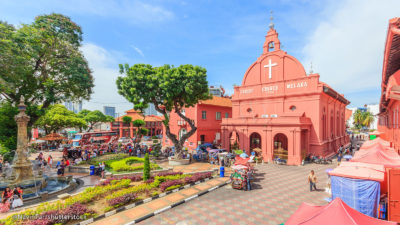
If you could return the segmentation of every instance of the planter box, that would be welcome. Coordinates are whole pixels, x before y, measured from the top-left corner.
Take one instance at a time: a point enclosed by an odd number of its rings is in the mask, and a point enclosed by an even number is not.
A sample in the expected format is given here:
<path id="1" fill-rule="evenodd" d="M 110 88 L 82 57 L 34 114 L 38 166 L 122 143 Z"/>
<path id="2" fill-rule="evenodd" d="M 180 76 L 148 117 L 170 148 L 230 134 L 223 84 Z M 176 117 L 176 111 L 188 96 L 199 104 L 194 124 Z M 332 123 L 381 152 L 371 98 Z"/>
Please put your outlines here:
<path id="1" fill-rule="evenodd" d="M 190 163 L 190 159 L 174 159 L 171 157 L 167 158 L 169 159 L 169 165 L 172 166 L 184 165 L 188 165 Z"/>

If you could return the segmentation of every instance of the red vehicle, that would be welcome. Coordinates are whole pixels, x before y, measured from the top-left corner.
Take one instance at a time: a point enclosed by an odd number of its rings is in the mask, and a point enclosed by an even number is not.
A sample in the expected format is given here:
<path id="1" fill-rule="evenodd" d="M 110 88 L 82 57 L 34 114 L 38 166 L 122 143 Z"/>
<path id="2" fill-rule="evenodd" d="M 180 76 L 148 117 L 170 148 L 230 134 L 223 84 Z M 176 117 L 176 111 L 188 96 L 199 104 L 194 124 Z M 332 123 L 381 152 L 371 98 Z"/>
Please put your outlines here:
<path id="1" fill-rule="evenodd" d="M 109 131 L 101 131 L 99 132 L 76 133 L 72 141 L 72 146 L 75 147 L 81 147 L 86 145 L 95 144 L 100 144 L 109 143 L 113 140 L 115 140 L 119 137 L 117 132 Z"/>

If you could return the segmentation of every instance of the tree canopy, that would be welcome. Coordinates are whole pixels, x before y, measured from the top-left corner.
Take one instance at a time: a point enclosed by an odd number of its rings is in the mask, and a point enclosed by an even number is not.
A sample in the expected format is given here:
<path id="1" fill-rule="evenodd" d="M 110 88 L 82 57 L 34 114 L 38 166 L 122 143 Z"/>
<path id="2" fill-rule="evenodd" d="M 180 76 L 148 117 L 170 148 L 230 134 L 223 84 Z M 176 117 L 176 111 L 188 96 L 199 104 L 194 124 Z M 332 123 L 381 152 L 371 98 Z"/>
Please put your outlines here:
<path id="1" fill-rule="evenodd" d="M 89 99 L 94 86 L 92 74 L 90 70 L 87 62 L 79 48 L 82 41 L 82 29 L 68 17 L 58 14 L 37 16 L 32 24 L 23 24 L 17 28 L 5 22 L 0 22 L 0 94 L 3 98 L 12 103 L 17 103 L 22 96 L 24 96 L 27 104 L 41 105 L 44 110 L 52 104 L 70 100 L 74 100 Z M 33 124 L 38 117 L 31 114 Z"/>
<path id="2" fill-rule="evenodd" d="M 73 112 L 69 110 L 63 105 L 53 105 L 48 108 L 45 114 L 36 121 L 35 126 L 36 126 L 45 130 L 46 134 L 54 133 L 64 128 L 86 128 L 86 121 L 79 117 Z"/>
<path id="3" fill-rule="evenodd" d="M 123 123 L 128 124 L 130 124 L 132 121 L 132 117 L 126 116 L 125 115 L 122 119 Z"/>
<path id="4" fill-rule="evenodd" d="M 358 129 L 365 127 L 369 128 L 375 119 L 373 114 L 371 112 L 367 111 L 362 111 L 359 109 L 358 108 L 354 114 L 353 113 L 353 117 L 354 123 L 353 121 L 354 126 Z"/>
<path id="5" fill-rule="evenodd" d="M 111 116 L 105 115 L 100 111 L 98 110 L 91 111 L 84 109 L 77 115 L 82 118 L 87 122 L 89 131 L 92 130 L 95 125 L 100 123 L 107 122 L 113 122 L 114 120 L 115 119 Z"/>
<path id="6" fill-rule="evenodd" d="M 145 64 L 136 64 L 131 67 L 127 64 L 124 65 L 119 65 L 120 69 L 120 73 L 124 73 L 126 75 L 118 77 L 117 82 L 118 92 L 129 101 L 133 103 L 136 110 L 143 110 L 149 103 L 153 103 L 157 111 L 163 114 L 164 118 L 163 122 L 166 128 L 166 134 L 173 142 L 176 148 L 176 157 L 181 157 L 183 144 L 190 136 L 194 134 L 197 129 L 193 120 L 180 113 L 182 109 L 188 107 L 192 107 L 201 100 L 211 99 L 208 87 L 206 69 L 199 66 L 187 65 L 182 65 L 178 67 L 167 65 L 159 67 L 155 67 Z M 171 133 L 169 125 L 169 116 L 170 112 L 174 112 L 190 125 L 191 130 L 185 134 L 178 140 L 177 134 Z"/>

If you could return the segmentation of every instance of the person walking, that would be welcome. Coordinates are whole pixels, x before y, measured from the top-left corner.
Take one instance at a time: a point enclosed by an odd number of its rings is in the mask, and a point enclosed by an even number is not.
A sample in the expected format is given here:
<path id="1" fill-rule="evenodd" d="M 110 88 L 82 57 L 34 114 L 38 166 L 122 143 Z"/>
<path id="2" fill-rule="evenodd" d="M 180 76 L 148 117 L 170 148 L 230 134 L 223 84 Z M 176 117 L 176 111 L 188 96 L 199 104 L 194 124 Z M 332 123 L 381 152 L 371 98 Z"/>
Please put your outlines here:
<path id="1" fill-rule="evenodd" d="M 105 175 L 105 164 L 103 161 L 100 165 L 101 173 L 101 179 L 104 179 L 105 178 L 104 173 Z"/>
<path id="2" fill-rule="evenodd" d="M 337 158 L 338 166 L 340 165 L 342 158 L 342 153 L 339 153 Z"/>
<path id="3" fill-rule="evenodd" d="M 315 176 L 314 170 L 311 170 L 310 174 L 308 176 L 308 181 L 310 185 L 310 192 L 312 192 L 313 187 L 316 192 L 317 190 L 316 185 L 317 179 L 316 174 Z"/>
<path id="4" fill-rule="evenodd" d="M 50 154 L 48 157 L 48 162 L 47 162 L 50 169 L 52 168 L 53 160 L 52 156 Z"/>

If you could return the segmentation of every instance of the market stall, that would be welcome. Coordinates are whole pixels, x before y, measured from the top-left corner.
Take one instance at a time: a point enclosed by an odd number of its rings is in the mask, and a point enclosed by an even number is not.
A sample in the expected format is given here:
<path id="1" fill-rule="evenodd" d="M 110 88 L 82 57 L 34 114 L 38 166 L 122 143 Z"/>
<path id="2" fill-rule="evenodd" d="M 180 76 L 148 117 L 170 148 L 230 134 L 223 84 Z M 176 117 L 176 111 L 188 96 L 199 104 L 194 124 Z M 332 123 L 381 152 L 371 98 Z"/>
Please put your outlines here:
<path id="1" fill-rule="evenodd" d="M 378 209 L 380 201 L 381 185 L 384 182 L 385 172 L 384 166 L 357 162 L 342 162 L 340 166 L 329 172 L 331 179 L 331 183 L 332 199 L 339 197 L 347 204 L 358 211 L 372 217 L 378 217 Z"/>

